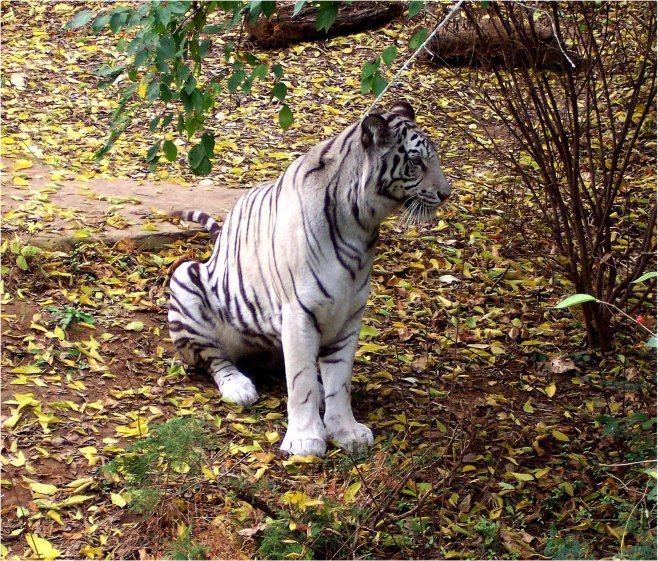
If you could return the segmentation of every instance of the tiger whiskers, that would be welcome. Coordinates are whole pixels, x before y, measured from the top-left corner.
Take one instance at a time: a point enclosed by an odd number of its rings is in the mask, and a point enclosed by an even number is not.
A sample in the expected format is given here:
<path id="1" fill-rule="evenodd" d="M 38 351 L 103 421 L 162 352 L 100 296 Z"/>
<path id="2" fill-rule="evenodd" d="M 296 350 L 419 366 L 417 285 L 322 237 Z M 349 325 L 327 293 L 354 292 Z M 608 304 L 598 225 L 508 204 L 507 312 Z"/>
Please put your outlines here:
<path id="1" fill-rule="evenodd" d="M 410 229 L 414 226 L 419 225 L 429 220 L 434 216 L 435 208 L 433 205 L 428 205 L 425 201 L 415 196 L 409 200 L 410 201 L 398 219 L 397 222 L 398 227 L 405 229 Z"/>

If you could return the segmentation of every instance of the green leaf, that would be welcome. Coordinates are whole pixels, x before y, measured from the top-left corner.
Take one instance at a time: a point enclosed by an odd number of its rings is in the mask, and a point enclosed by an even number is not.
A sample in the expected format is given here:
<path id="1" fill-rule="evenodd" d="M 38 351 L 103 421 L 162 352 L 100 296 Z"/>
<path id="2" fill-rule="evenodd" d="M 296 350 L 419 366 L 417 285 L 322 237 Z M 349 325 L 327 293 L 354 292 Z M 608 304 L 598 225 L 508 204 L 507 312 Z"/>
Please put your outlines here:
<path id="1" fill-rule="evenodd" d="M 378 58 L 371 62 L 366 62 L 363 66 L 361 76 L 362 81 L 363 81 L 375 75 L 380 65 L 380 59 Z"/>
<path id="2" fill-rule="evenodd" d="M 393 46 L 389 46 L 382 52 L 381 58 L 386 65 L 390 66 L 397 55 L 397 47 Z"/>
<path id="3" fill-rule="evenodd" d="M 557 309 L 561 309 L 589 302 L 597 301 L 596 297 L 586 294 L 576 294 L 567 298 L 559 303 L 554 307 Z"/>
<path id="4" fill-rule="evenodd" d="M 338 6 L 337 2 L 329 2 L 327 1 L 320 4 L 316 20 L 316 27 L 318 31 L 323 30 L 328 31 L 336 20 L 338 10 Z"/>
<path id="5" fill-rule="evenodd" d="M 99 33 L 104 26 L 109 22 L 111 18 L 111 14 L 101 14 L 95 18 L 92 24 L 92 31 L 95 33 Z"/>
<path id="6" fill-rule="evenodd" d="M 210 158 L 214 157 L 214 153 L 215 141 L 214 136 L 207 132 L 202 135 L 201 144 L 205 151 L 207 157 Z"/>
<path id="7" fill-rule="evenodd" d="M 379 96 L 384 90 L 388 84 L 387 80 L 378 72 L 373 76 L 372 89 L 374 96 Z"/>
<path id="8" fill-rule="evenodd" d="M 281 79 L 282 78 L 284 74 L 283 67 L 279 64 L 274 64 L 271 70 L 277 79 Z"/>
<path id="9" fill-rule="evenodd" d="M 146 161 L 149 162 L 156 160 L 161 145 L 161 141 L 157 141 L 147 152 Z"/>
<path id="10" fill-rule="evenodd" d="M 167 103 L 172 100 L 173 95 L 171 89 L 166 85 L 168 84 L 161 83 L 160 86 L 160 98 L 163 102 Z"/>
<path id="11" fill-rule="evenodd" d="M 275 97 L 283 101 L 287 94 L 287 87 L 285 83 L 281 82 L 277 82 L 273 87 L 271 93 L 271 98 Z"/>
<path id="12" fill-rule="evenodd" d="M 169 35 L 165 35 L 160 38 L 160 41 L 158 47 L 158 53 L 168 59 L 172 59 L 174 56 L 176 51 L 176 47 L 174 39 Z"/>
<path id="13" fill-rule="evenodd" d="M 189 150 L 188 155 L 188 162 L 190 166 L 193 170 L 197 169 L 200 165 L 203 159 L 203 158 L 207 158 L 206 154 L 206 150 L 202 144 L 198 144 Z"/>
<path id="14" fill-rule="evenodd" d="M 647 340 L 646 345 L 651 348 L 656 348 L 658 347 L 657 342 L 655 334 L 654 336 L 652 336 Z"/>
<path id="15" fill-rule="evenodd" d="M 74 28 L 73 29 L 82 27 L 88 23 L 91 19 L 94 14 L 91 10 L 83 10 L 75 15 L 71 20 L 64 25 L 65 30 Z"/>
<path id="16" fill-rule="evenodd" d="M 202 176 L 206 176 L 211 172 L 212 166 L 209 159 L 205 156 L 200 162 L 198 166 L 192 170 L 195 175 Z"/>
<path id="17" fill-rule="evenodd" d="M 157 77 L 154 77 L 150 82 L 147 89 L 146 96 L 146 101 L 154 101 L 160 97 L 160 83 Z"/>
<path id="18" fill-rule="evenodd" d="M 424 0 L 412 0 L 409 4 L 407 17 L 410 19 L 417 15 L 419 11 L 423 8 L 424 4 Z"/>
<path id="19" fill-rule="evenodd" d="M 413 36 L 409 44 L 409 48 L 412 50 L 418 49 L 424 42 L 428 35 L 428 28 L 422 28 L 416 32 Z"/>
<path id="20" fill-rule="evenodd" d="M 211 45 L 211 42 L 208 38 L 200 43 L 199 48 L 198 54 L 200 59 L 204 59 L 207 55 L 210 49 Z"/>
<path id="21" fill-rule="evenodd" d="M 262 11 L 268 18 L 273 15 L 276 10 L 276 1 L 272 0 L 267 0 L 262 2 Z"/>
<path id="22" fill-rule="evenodd" d="M 16 259 L 16 263 L 18 267 L 24 271 L 28 271 L 28 266 L 26 258 L 22 255 L 18 255 Z"/>
<path id="23" fill-rule="evenodd" d="M 638 283 L 643 282 L 649 279 L 654 278 L 658 276 L 658 272 L 652 271 L 647 273 L 646 273 L 637 279 L 631 282 L 634 283 Z"/>
<path id="24" fill-rule="evenodd" d="M 246 73 L 242 70 L 238 70 L 238 71 L 231 75 L 227 82 L 227 86 L 230 93 L 234 93 L 242 83 L 246 77 Z"/>
<path id="25" fill-rule="evenodd" d="M 252 71 L 251 77 L 254 79 L 265 79 L 267 75 L 267 65 L 263 64 L 257 64 Z"/>
<path id="26" fill-rule="evenodd" d="M 178 150 L 176 145 L 170 140 L 166 140 L 163 145 L 163 148 L 166 159 L 171 162 L 175 161 L 177 157 Z"/>
<path id="27" fill-rule="evenodd" d="M 113 33 L 117 33 L 125 26 L 128 16 L 127 12 L 115 12 L 110 19 L 110 28 Z"/>
<path id="28" fill-rule="evenodd" d="M 299 14 L 299 13 L 303 8 L 306 3 L 307 0 L 299 0 L 295 2 L 295 3 L 292 16 L 294 17 Z"/>
<path id="29" fill-rule="evenodd" d="M 283 130 L 287 130 L 292 124 L 294 120 L 294 117 L 291 110 L 288 105 L 284 104 L 279 112 L 278 117 L 278 121 L 280 126 Z"/>
<path id="30" fill-rule="evenodd" d="M 362 80 L 361 87 L 361 93 L 364 95 L 371 91 L 373 80 L 372 76 L 371 77 L 364 80 Z"/>

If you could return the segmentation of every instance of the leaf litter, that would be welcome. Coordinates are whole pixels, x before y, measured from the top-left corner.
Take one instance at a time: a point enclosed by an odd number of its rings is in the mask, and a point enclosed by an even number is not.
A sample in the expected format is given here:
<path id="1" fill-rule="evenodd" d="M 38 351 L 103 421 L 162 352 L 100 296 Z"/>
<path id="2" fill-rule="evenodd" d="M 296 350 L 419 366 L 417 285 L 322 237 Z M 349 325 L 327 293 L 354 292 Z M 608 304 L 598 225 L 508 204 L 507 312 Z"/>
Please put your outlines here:
<path id="1" fill-rule="evenodd" d="M 261 399 L 249 410 L 221 402 L 211 381 L 184 368 L 166 335 L 166 283 L 169 267 L 181 258 L 207 259 L 210 246 L 205 235 L 145 253 L 126 243 L 112 247 L 85 241 L 93 228 L 79 211 L 47 204 L 47 192 L 30 193 L 29 170 L 35 158 L 50 167 L 53 187 L 64 177 L 84 181 L 121 177 L 193 181 L 186 167 L 172 162 L 150 171 L 140 160 L 151 140 L 146 128 L 131 130 L 99 164 L 90 157 L 104 142 L 107 117 L 115 102 L 93 87 L 92 73 L 113 41 L 57 31 L 79 8 L 74 4 L 11 3 L 3 13 L 3 31 L 12 46 L 3 53 L 3 156 L 14 159 L 11 181 L 27 191 L 22 208 L 2 220 L 17 241 L 3 238 L 2 332 L 2 556 L 9 558 L 162 558 L 168 543 L 183 536 L 187 527 L 211 557 L 523 557 L 551 556 L 558 536 L 593 557 L 610 557 L 644 539 L 642 523 L 627 524 L 646 492 L 627 458 L 644 459 L 641 440 L 626 442 L 615 428 L 637 435 L 652 431 L 655 359 L 632 334 L 620 331 L 616 353 L 603 358 L 582 350 L 578 316 L 551 309 L 570 290 L 568 282 L 540 268 L 498 213 L 482 214 L 481 208 L 496 208 L 501 171 L 466 143 L 453 142 L 451 120 L 465 124 L 470 117 L 456 107 L 421 117 L 423 126 L 441 143 L 446 175 L 455 178 L 455 197 L 436 224 L 404 232 L 392 221 L 384 226 L 354 372 L 354 405 L 357 416 L 372 426 L 377 442 L 371 454 L 354 458 L 332 448 L 327 458 L 281 457 L 277 449 L 285 431 L 285 388 L 281 381 L 264 380 Z M 358 118 L 367 100 L 355 100 L 363 60 L 412 32 L 395 24 L 379 32 L 292 47 L 280 52 L 296 109 L 295 124 L 285 135 L 274 126 L 276 111 L 263 101 L 218 110 L 222 154 L 211 179 L 237 187 L 268 179 L 309 146 Z M 159 453 L 153 489 L 165 497 L 148 518 L 131 511 L 139 497 L 125 473 L 101 469 L 128 455 L 125 450 L 156 435 L 164 422 L 187 418 L 200 419 L 213 444 L 194 453 L 202 460 L 194 476 L 191 462 L 172 462 Z M 56 213 L 79 221 L 78 244 L 72 251 L 23 251 L 30 239 Z M 408 95 L 421 74 L 424 87 L 416 99 L 452 95 L 464 85 L 455 75 L 420 67 L 395 91 Z"/>

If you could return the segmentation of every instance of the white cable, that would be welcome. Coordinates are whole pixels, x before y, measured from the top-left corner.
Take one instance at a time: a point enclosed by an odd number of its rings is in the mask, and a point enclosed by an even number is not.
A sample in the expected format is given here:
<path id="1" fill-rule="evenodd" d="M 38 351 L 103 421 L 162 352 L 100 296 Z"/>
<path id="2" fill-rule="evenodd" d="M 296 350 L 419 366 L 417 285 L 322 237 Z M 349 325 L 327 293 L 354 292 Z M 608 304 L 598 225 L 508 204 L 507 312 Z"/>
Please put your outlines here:
<path id="1" fill-rule="evenodd" d="M 434 30 L 403 65 L 393 77 L 381 93 L 377 97 L 362 117 L 362 119 L 369 114 L 378 103 L 387 91 L 417 56 L 454 15 L 455 15 L 465 0 L 459 0 L 450 12 L 442 22 L 438 24 Z"/>

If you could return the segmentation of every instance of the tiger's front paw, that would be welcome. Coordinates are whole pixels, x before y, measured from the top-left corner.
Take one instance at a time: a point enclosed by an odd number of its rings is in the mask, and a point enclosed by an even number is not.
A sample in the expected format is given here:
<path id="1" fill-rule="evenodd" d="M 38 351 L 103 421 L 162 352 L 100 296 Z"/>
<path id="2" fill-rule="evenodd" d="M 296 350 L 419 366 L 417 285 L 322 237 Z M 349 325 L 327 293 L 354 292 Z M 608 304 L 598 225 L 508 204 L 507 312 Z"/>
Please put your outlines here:
<path id="1" fill-rule="evenodd" d="M 369 448 L 374 444 L 374 440 L 372 432 L 368 427 L 360 423 L 354 421 L 350 423 L 333 423 L 329 422 L 327 426 L 327 438 L 332 441 L 341 448 L 349 452 L 357 452 L 365 450 Z"/>
<path id="2" fill-rule="evenodd" d="M 315 433 L 310 431 L 297 431 L 289 428 L 281 445 L 281 450 L 287 452 L 292 455 L 306 456 L 311 455 L 319 457 L 323 457 L 326 451 L 326 441 L 324 435 Z"/>
<path id="3" fill-rule="evenodd" d="M 223 399 L 239 405 L 250 405 L 257 401 L 258 397 L 258 393 L 254 385 L 250 379 L 240 373 L 235 374 L 216 380 L 218 387 Z"/>

